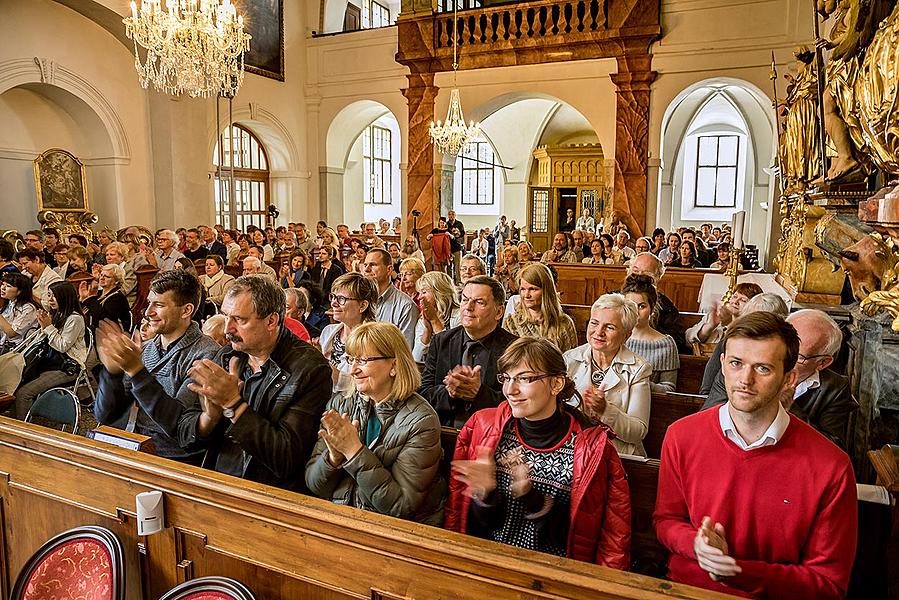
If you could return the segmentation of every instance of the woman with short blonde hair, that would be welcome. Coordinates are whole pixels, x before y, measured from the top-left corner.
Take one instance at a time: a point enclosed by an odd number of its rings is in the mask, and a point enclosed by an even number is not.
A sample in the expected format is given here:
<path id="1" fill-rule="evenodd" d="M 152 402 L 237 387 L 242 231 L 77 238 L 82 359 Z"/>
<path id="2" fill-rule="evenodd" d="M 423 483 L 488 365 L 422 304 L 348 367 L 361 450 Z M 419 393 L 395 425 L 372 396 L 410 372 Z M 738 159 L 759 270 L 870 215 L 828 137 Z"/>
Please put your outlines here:
<path id="1" fill-rule="evenodd" d="M 417 294 L 416 283 L 426 272 L 425 266 L 423 262 L 417 258 L 407 258 L 401 261 L 399 269 L 399 289 L 404 293 L 414 300 Z"/>
<path id="2" fill-rule="evenodd" d="M 560 300 L 551 274 L 547 266 L 538 262 L 532 262 L 525 265 L 519 272 L 518 289 L 521 299 L 514 312 L 505 318 L 502 328 L 520 337 L 528 336 L 546 339 L 553 343 L 563 352 L 577 346 L 577 332 L 572 318 L 563 312 Z"/>
<path id="3" fill-rule="evenodd" d="M 354 384 L 350 390 L 334 393 L 322 417 L 319 438 L 306 468 L 306 484 L 313 494 L 336 503 L 437 526 L 441 526 L 445 486 L 439 472 L 442 451 L 440 441 L 440 423 L 434 408 L 415 391 L 420 384 L 419 372 L 403 335 L 395 325 L 385 322 L 369 322 L 356 327 L 348 339 L 346 348 Z"/>
<path id="4" fill-rule="evenodd" d="M 419 295 L 421 316 L 416 326 L 415 343 L 412 351 L 414 359 L 418 362 L 423 362 L 428 352 L 433 335 L 442 331 L 456 327 L 460 324 L 459 302 L 455 286 L 451 278 L 447 274 L 437 271 L 430 271 L 421 276 L 415 283 Z"/>

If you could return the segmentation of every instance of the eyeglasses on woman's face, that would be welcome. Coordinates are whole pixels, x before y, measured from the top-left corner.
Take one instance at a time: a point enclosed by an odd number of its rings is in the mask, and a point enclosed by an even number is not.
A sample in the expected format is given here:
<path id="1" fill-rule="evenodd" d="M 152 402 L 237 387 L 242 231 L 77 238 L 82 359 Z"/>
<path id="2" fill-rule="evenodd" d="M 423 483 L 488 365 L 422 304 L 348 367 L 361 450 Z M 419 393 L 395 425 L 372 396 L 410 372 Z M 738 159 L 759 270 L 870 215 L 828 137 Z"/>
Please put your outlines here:
<path id="1" fill-rule="evenodd" d="M 370 357 L 356 357 L 347 355 L 345 358 L 348 364 L 353 365 L 357 365 L 361 367 L 367 366 L 369 362 L 375 361 L 386 360 L 390 360 L 395 357 L 378 356 Z"/>
<path id="2" fill-rule="evenodd" d="M 354 300 L 360 300 L 357 298 L 349 297 L 332 293 L 333 294 L 329 294 L 328 299 L 330 303 L 336 303 L 341 307 L 346 305 L 347 301 Z"/>
<path id="3" fill-rule="evenodd" d="M 499 373 L 497 376 L 497 381 L 504 386 L 508 382 L 513 382 L 519 385 L 528 385 L 552 376 L 548 374 L 532 375 L 520 375 L 514 376 L 504 373 Z"/>

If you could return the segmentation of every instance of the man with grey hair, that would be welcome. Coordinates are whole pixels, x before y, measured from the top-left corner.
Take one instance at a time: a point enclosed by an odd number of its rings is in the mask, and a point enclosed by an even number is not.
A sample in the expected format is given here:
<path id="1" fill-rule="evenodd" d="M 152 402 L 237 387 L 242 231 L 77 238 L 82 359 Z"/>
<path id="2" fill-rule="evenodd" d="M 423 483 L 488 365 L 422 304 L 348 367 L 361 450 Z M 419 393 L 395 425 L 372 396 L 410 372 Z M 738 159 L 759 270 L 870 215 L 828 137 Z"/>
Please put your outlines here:
<path id="1" fill-rule="evenodd" d="M 165 229 L 158 232 L 155 237 L 157 249 L 151 256 L 155 259 L 156 267 L 162 272 L 172 270 L 176 261 L 184 256 L 182 253 L 177 250 L 178 240 L 177 234 L 173 231 L 169 229 Z"/>
<path id="2" fill-rule="evenodd" d="M 848 378 L 829 369 L 842 343 L 842 334 L 836 322 L 823 311 L 812 309 L 803 309 L 789 315 L 786 320 L 795 328 L 800 339 L 799 353 L 796 365 L 796 383 L 785 391 L 781 398 L 781 403 L 785 409 L 805 421 L 840 447 L 845 449 L 847 424 L 851 413 L 858 409 L 858 404 L 851 395 Z M 704 408 L 718 405 L 726 401 L 726 390 L 722 401 L 720 386 L 713 384 Z"/>
<path id="3" fill-rule="evenodd" d="M 305 489 L 304 469 L 317 439 L 320 421 L 331 392 L 331 369 L 323 355 L 309 344 L 299 339 L 283 326 L 286 309 L 284 292 L 277 284 L 263 277 L 239 277 L 226 292 L 221 311 L 225 318 L 225 338 L 230 344 L 219 351 L 214 358 L 195 361 L 189 372 L 194 382 L 188 387 L 200 396 L 202 411 L 189 414 L 179 428 L 181 445 L 189 446 L 206 439 L 210 446 L 204 465 L 223 473 L 274 486 L 301 491 Z"/>
<path id="4" fill-rule="evenodd" d="M 271 267 L 263 262 L 257 247 L 250 247 L 250 255 L 243 259 L 243 275 L 259 275 L 268 278 L 274 282 L 277 282 L 277 275 Z"/>
<path id="5" fill-rule="evenodd" d="M 627 275 L 635 274 L 648 276 L 652 278 L 658 293 L 658 311 L 656 329 L 661 333 L 670 335 L 676 342 L 679 352 L 685 354 L 692 354 L 692 349 L 686 342 L 685 332 L 679 321 L 679 311 L 674 302 L 658 289 L 659 282 L 665 273 L 665 268 L 661 260 L 649 251 L 636 255 L 631 259 L 627 271 Z"/>
<path id="6" fill-rule="evenodd" d="M 483 260 L 478 256 L 474 254 L 467 254 L 461 258 L 460 275 L 462 286 L 471 278 L 480 275 L 486 275 L 486 266 Z"/>

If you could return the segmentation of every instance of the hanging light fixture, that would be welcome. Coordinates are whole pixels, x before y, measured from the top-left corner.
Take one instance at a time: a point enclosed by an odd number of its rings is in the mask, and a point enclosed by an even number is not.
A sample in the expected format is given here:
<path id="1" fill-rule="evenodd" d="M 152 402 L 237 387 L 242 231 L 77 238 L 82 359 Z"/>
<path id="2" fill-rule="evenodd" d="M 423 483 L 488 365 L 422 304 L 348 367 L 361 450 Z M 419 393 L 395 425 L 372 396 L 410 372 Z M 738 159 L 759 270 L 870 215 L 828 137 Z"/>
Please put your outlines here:
<path id="1" fill-rule="evenodd" d="M 142 87 L 146 89 L 152 84 L 155 90 L 174 95 L 186 94 L 191 97 L 234 96 L 244 79 L 244 57 L 249 48 L 251 36 L 245 32 L 242 18 L 230 0 L 141 0 L 139 10 L 135 1 L 130 4 L 131 16 L 123 19 L 127 37 L 135 42 L 135 65 Z M 141 63 L 138 45 L 146 50 L 146 60 Z"/>
<path id="2" fill-rule="evenodd" d="M 456 84 L 458 66 L 457 57 L 457 45 L 458 41 L 457 26 L 458 22 L 457 17 L 458 0 L 453 0 L 453 64 L 453 85 L 450 95 L 450 101 L 445 121 L 431 122 L 429 129 L 430 138 L 438 150 L 445 155 L 456 156 L 462 151 L 467 149 L 470 143 L 480 135 L 480 124 L 473 121 L 466 125 L 462 109 L 459 90 Z"/>

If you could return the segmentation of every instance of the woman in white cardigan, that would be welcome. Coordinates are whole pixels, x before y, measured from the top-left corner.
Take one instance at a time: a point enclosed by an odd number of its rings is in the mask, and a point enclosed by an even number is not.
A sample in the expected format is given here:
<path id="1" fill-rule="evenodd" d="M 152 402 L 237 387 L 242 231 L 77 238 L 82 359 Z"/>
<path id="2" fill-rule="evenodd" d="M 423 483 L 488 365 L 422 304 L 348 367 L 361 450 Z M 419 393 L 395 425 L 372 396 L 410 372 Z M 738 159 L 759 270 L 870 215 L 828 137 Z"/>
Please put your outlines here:
<path id="1" fill-rule="evenodd" d="M 624 346 L 638 320 L 637 305 L 620 294 L 605 294 L 593 303 L 587 329 L 587 343 L 564 353 L 568 374 L 580 395 L 580 408 L 591 419 L 601 421 L 613 429 L 617 437 L 613 441 L 619 454 L 646 456 L 642 441 L 648 430 L 651 397 L 650 392 L 651 365 Z"/>

